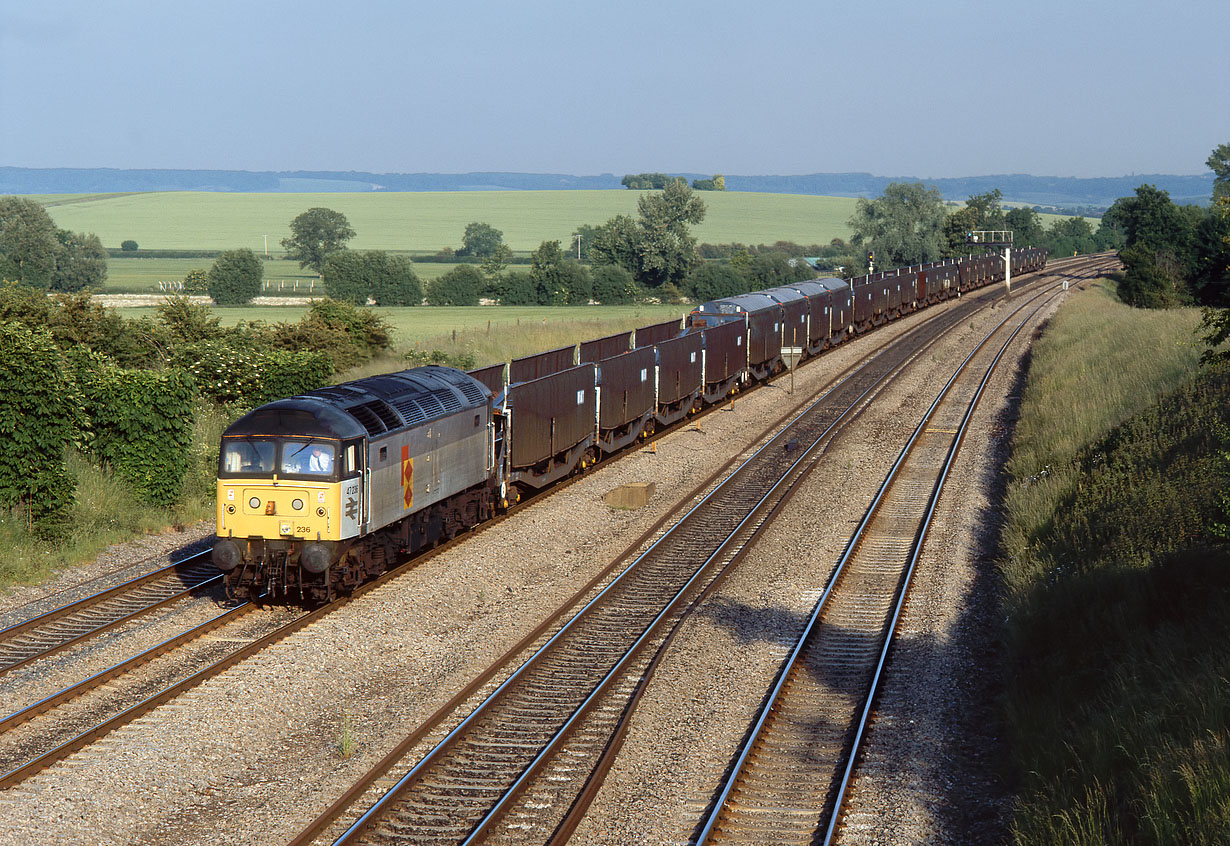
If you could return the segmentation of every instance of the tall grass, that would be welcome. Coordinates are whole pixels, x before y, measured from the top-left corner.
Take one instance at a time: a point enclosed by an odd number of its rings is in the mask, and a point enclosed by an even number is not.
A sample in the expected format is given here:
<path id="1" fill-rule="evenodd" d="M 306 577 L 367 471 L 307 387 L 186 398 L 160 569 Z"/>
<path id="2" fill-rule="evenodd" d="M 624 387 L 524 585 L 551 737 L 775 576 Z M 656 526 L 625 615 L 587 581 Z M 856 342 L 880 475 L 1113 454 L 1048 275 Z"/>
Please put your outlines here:
<path id="1" fill-rule="evenodd" d="M 1201 317 L 1196 309 L 1156 311 L 1133 309 L 1119 302 L 1107 285 L 1074 294 L 1052 321 L 1042 341 L 1033 347 L 1028 386 L 1022 400 L 1007 471 L 1013 482 L 1007 497 L 1007 509 L 1014 516 L 1005 529 L 1005 547 L 1014 559 L 1029 548 L 1038 529 L 1046 527 L 1056 502 L 1077 483 L 1081 470 L 1073 463 L 1078 453 L 1117 425 L 1144 410 L 1195 372 L 1200 353 L 1194 333 Z"/>
<path id="2" fill-rule="evenodd" d="M 1005 713 L 1014 741 L 1013 767 L 1019 790 L 1012 831 L 1017 843 L 1230 843 L 1230 625 L 1230 548 L 1214 543 L 1208 528 L 1217 515 L 1219 495 L 1230 485 L 1230 372 L 1197 372 L 1193 332 L 1199 316 L 1191 312 L 1150 312 L 1127 309 L 1099 290 L 1073 296 L 1036 346 L 1011 457 L 1002 560 L 1007 651 Z"/>

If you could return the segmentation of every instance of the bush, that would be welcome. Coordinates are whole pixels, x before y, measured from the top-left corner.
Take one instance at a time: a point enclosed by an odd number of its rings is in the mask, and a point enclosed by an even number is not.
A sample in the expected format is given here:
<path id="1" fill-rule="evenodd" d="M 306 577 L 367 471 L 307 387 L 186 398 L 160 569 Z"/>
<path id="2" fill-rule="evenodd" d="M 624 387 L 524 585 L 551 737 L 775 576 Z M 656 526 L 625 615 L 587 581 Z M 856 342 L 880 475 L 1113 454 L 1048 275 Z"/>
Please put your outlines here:
<path id="1" fill-rule="evenodd" d="M 61 351 L 83 346 L 106 354 L 124 366 L 144 366 L 152 362 L 157 354 L 149 332 L 134 331 L 130 322 L 123 319 L 112 309 L 105 308 L 94 302 L 89 292 L 48 296 L 41 291 L 26 286 L 10 283 L 0 285 L 0 321 L 8 321 L 27 327 L 32 331 L 47 331 Z"/>
<path id="2" fill-rule="evenodd" d="M 295 351 L 313 351 L 326 353 L 332 359 L 335 372 L 341 372 L 371 359 L 376 353 L 387 349 L 391 344 L 388 324 L 376 313 L 350 304 L 326 298 L 312 301 L 309 310 L 297 324 L 278 324 L 262 330 L 257 341 L 267 347 Z"/>
<path id="3" fill-rule="evenodd" d="M 694 269 L 685 282 L 685 290 L 689 296 L 701 303 L 737 295 L 749 290 L 746 280 L 730 265 L 714 262 L 707 262 Z"/>
<path id="4" fill-rule="evenodd" d="M 221 253 L 208 272 L 207 283 L 208 293 L 217 305 L 242 305 L 251 301 L 259 293 L 263 274 L 263 268 L 260 261 L 252 250 L 245 248 Z"/>
<path id="5" fill-rule="evenodd" d="M 324 278 L 326 291 L 331 299 L 356 305 L 365 305 L 370 297 L 379 306 L 418 306 L 423 300 L 423 289 L 409 259 L 382 251 L 340 251 L 328 255 L 324 262 Z"/>
<path id="6" fill-rule="evenodd" d="M 472 306 L 479 304 L 480 294 L 485 283 L 485 278 L 475 266 L 463 263 L 428 284 L 428 302 L 433 305 Z"/>
<path id="7" fill-rule="evenodd" d="M 134 240 L 124 240 L 121 244 L 121 251 L 126 252 L 134 252 L 139 250 L 138 242 Z"/>
<path id="8" fill-rule="evenodd" d="M 631 273 L 620 265 L 608 264 L 595 267 L 590 274 L 592 282 L 592 297 L 602 304 L 624 304 L 634 302 L 637 295 L 637 289 Z"/>
<path id="9" fill-rule="evenodd" d="M 203 295 L 208 293 L 208 272 L 200 269 L 194 269 L 187 273 L 183 281 L 183 293 L 190 295 Z"/>
<path id="10" fill-rule="evenodd" d="M 371 291 L 364 276 L 364 268 L 360 253 L 347 250 L 331 253 L 324 260 L 322 275 L 327 296 L 335 301 L 359 306 L 366 305 Z"/>
<path id="11" fill-rule="evenodd" d="M 333 373 L 333 359 L 325 352 L 283 350 L 259 351 L 237 349 L 226 342 L 208 340 L 186 345 L 177 351 L 174 362 L 192 375 L 201 397 L 216 404 L 250 408 L 278 399 L 301 394 L 329 384 Z"/>
<path id="12" fill-rule="evenodd" d="M 409 259 L 403 256 L 398 256 L 379 251 L 374 251 L 363 255 L 368 269 L 368 278 L 372 297 L 376 306 L 414 306 L 421 305 L 424 297 L 423 287 L 415 272 Z"/>
<path id="13" fill-rule="evenodd" d="M 192 376 L 182 369 L 172 368 L 160 371 L 122 369 L 107 362 L 99 355 L 71 354 L 70 359 L 74 364 L 93 434 L 88 447 L 100 460 L 108 463 L 132 488 L 142 500 L 152 505 L 169 506 L 177 499 L 188 464 L 196 390 Z"/>
<path id="14" fill-rule="evenodd" d="M 496 284 L 496 288 L 502 305 L 540 305 L 539 290 L 534 279 L 528 273 L 506 273 L 501 276 Z"/>
<path id="15" fill-rule="evenodd" d="M 416 349 L 406 353 L 405 358 L 411 367 L 417 367 L 432 364 L 453 367 L 463 370 L 473 370 L 477 365 L 477 359 L 474 353 L 466 351 L 451 354 L 443 350 L 435 349 L 429 351 Z"/>
<path id="16" fill-rule="evenodd" d="M 35 533 L 45 537 L 62 535 L 73 501 L 72 484 L 67 475 L 64 462 L 64 449 L 78 437 L 85 424 L 81 411 L 82 402 L 71 373 L 66 372 L 61 354 L 49 333 L 0 322 L 0 430 L 5 446 L 0 452 L 0 508 L 20 507 Z"/>

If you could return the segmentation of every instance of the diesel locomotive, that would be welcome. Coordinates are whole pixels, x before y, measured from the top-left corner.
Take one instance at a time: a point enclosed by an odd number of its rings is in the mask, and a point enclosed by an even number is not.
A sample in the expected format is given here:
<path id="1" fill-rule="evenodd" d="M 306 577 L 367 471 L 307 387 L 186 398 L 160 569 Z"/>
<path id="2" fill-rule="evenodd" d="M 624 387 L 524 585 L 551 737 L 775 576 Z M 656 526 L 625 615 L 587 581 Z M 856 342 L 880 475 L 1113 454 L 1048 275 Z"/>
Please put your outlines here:
<path id="1" fill-rule="evenodd" d="M 701 304 L 687 317 L 467 372 L 434 365 L 344 383 L 263 405 L 237 420 L 223 433 L 218 467 L 217 537 L 212 556 L 234 596 L 315 603 L 346 593 L 392 566 L 400 557 L 434 545 L 484 521 L 528 492 L 543 488 L 752 383 L 772 378 L 790 360 L 810 357 L 899 316 L 1005 278 L 1004 260 L 989 253 L 845 280 L 824 277 Z M 1029 248 L 1012 251 L 1012 276 L 1044 269 L 1046 251 Z"/>

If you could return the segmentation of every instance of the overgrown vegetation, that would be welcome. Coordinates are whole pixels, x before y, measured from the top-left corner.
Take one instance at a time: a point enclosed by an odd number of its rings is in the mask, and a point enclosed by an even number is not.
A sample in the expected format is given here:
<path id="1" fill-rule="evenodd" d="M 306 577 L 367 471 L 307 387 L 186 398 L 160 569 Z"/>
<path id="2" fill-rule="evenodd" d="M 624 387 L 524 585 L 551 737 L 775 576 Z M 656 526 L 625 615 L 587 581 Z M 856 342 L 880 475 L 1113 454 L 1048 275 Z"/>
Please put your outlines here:
<path id="1" fill-rule="evenodd" d="M 1224 647 L 1230 631 L 1230 547 L 1217 536 L 1230 492 L 1230 372 L 1224 366 L 1199 368 L 1195 310 L 1143 313 L 1115 303 L 1105 289 L 1077 295 L 1036 345 L 1011 460 L 1003 559 L 1006 668 L 1005 710 L 1013 741 L 1012 769 L 1020 787 L 1012 827 L 1015 841 L 1023 844 L 1230 843 L 1230 654 Z"/>
<path id="2" fill-rule="evenodd" d="M 376 313 L 328 300 L 315 301 L 298 324 L 243 324 L 225 329 L 209 309 L 182 298 L 165 299 L 156 319 L 126 320 L 92 302 L 88 293 L 49 296 L 24 285 L 0 284 L 0 432 L 6 443 L 0 454 L 0 543 L 13 552 L 0 566 L 0 585 L 39 574 L 41 566 L 62 564 L 95 552 L 94 543 L 110 542 L 137 528 L 200 519 L 211 511 L 218 438 L 225 423 L 255 404 L 317 388 L 334 380 L 339 369 L 373 358 L 391 345 L 387 328 Z"/>

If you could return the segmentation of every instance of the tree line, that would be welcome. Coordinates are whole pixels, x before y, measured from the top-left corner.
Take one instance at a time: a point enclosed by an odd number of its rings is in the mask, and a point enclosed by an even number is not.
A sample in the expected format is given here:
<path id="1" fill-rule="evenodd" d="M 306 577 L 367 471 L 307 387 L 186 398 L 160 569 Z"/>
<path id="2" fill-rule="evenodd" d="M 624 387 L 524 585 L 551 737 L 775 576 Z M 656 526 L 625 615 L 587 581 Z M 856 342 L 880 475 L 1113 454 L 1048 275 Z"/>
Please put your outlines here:
<path id="1" fill-rule="evenodd" d="M 101 287 L 106 279 L 108 254 L 95 234 L 74 232 L 57 228 L 46 210 L 38 202 L 15 196 L 1 196 L 0 201 L 0 279 L 12 280 L 39 290 L 66 293 Z"/>

